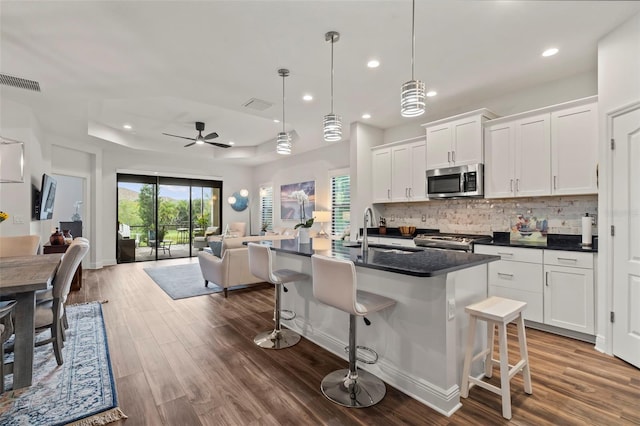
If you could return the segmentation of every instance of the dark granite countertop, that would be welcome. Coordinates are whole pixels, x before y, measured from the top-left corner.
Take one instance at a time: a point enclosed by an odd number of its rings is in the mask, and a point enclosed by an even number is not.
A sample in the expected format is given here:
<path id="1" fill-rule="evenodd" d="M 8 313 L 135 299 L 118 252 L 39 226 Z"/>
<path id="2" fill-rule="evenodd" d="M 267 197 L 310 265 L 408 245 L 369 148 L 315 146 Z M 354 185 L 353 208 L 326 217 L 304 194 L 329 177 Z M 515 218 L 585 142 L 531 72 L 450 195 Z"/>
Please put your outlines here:
<path id="1" fill-rule="evenodd" d="M 470 267 L 500 260 L 500 256 L 485 255 L 469 253 L 459 251 L 424 248 L 401 247 L 370 244 L 367 256 L 363 259 L 360 255 L 360 247 L 358 243 L 339 240 L 324 240 L 323 242 L 331 247 L 327 249 L 313 250 L 319 245 L 314 244 L 314 240 L 309 244 L 299 244 L 297 239 L 262 241 L 261 244 L 268 244 L 274 251 L 310 257 L 313 253 L 353 261 L 357 267 L 362 267 L 381 270 L 406 275 L 422 277 L 428 277 L 440 275 Z"/>
<path id="2" fill-rule="evenodd" d="M 597 253 L 598 251 L 598 239 L 596 235 L 592 238 L 593 243 L 591 247 L 584 247 L 580 244 L 582 240 L 580 235 L 552 234 L 547 235 L 547 244 L 533 244 L 510 242 L 510 232 L 494 232 L 493 241 L 488 243 L 476 243 L 480 245 L 506 246 L 539 249 L 547 249 L 569 251 Z"/>

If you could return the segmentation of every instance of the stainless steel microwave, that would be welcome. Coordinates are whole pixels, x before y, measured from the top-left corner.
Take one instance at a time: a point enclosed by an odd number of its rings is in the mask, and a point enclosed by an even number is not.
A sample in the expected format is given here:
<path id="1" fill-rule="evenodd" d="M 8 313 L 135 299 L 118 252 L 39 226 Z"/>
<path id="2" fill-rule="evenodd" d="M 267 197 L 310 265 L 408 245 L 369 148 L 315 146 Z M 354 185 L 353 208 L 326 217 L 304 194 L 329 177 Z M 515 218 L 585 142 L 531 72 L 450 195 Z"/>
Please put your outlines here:
<path id="1" fill-rule="evenodd" d="M 448 198 L 475 197 L 484 197 L 483 172 L 483 164 L 473 164 L 430 170 L 426 170 L 426 180 L 427 194 L 429 199 Z"/>

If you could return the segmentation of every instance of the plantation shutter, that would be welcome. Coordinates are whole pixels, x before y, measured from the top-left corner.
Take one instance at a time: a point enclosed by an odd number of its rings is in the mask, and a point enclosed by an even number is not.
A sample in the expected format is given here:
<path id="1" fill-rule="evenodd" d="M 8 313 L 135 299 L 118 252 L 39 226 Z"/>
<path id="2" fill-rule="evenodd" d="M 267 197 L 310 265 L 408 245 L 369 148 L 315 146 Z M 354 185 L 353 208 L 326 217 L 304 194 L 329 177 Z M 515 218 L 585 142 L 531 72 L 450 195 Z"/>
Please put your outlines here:
<path id="1" fill-rule="evenodd" d="M 332 215 L 331 230 L 331 234 L 335 236 L 343 236 L 345 232 L 349 230 L 350 226 L 350 177 L 348 174 L 331 176 L 331 211 Z"/>
<path id="2" fill-rule="evenodd" d="M 260 187 L 260 217 L 261 229 L 265 229 L 265 223 L 266 225 L 266 230 L 273 230 L 273 187 Z"/>

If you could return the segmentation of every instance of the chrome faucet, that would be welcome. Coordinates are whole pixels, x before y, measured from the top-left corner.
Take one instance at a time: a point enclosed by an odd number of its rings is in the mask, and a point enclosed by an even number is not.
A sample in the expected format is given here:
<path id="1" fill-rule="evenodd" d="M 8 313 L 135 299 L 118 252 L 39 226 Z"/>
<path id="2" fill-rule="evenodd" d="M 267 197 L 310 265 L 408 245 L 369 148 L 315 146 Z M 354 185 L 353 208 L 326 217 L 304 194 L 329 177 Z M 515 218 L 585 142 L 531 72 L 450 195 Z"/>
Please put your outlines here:
<path id="1" fill-rule="evenodd" d="M 375 220 L 373 211 L 371 207 L 366 207 L 364 212 L 363 223 L 363 236 L 361 246 L 361 255 L 363 259 L 364 259 L 368 251 L 367 223 L 368 216 L 371 221 L 372 226 Z"/>

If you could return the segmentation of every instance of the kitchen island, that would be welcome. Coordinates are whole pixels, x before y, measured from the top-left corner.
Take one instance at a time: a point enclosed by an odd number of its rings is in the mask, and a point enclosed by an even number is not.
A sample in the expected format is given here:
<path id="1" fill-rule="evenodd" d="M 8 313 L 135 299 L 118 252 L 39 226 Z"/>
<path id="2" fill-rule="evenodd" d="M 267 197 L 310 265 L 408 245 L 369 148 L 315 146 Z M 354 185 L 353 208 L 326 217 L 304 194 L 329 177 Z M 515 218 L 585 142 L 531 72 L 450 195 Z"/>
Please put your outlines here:
<path id="1" fill-rule="evenodd" d="M 392 308 L 368 315 L 371 327 L 358 320 L 357 344 L 373 348 L 379 355 L 378 363 L 370 365 L 359 363 L 359 367 L 376 375 L 387 383 L 445 415 L 452 415 L 460 406 L 460 386 L 468 323 L 464 307 L 487 297 L 487 263 L 498 260 L 498 256 L 483 255 L 447 250 L 408 248 L 370 245 L 364 259 L 355 243 L 313 238 L 311 244 L 299 244 L 296 239 L 269 242 L 275 254 L 275 269 L 286 268 L 312 275 L 310 255 L 318 254 L 355 261 L 358 288 L 394 299 L 398 302 Z M 345 348 L 348 341 L 348 314 L 316 301 L 313 295 L 312 285 L 309 281 L 287 285 L 288 291 L 282 293 L 282 308 L 295 312 L 295 318 L 283 322 L 284 326 L 296 331 L 308 339 L 346 360 Z M 486 345 L 486 333 L 478 332 L 476 338 L 477 350 Z M 478 363 L 472 372 L 480 374 L 483 368 Z"/>

